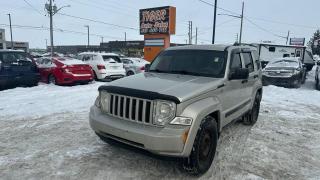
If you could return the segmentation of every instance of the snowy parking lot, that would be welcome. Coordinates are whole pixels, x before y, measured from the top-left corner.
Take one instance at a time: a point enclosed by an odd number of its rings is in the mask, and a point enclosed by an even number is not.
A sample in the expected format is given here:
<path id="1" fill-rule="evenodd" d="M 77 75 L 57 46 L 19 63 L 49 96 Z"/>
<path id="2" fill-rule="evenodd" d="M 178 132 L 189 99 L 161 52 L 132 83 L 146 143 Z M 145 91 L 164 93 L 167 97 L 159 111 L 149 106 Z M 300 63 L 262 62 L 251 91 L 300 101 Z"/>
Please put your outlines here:
<path id="1" fill-rule="evenodd" d="M 62 87 L 43 84 L 32 88 L 19 88 L 1 91 L 0 98 L 0 179 L 130 179 L 181 179 L 192 178 L 182 171 L 178 163 L 167 158 L 155 157 L 140 151 L 135 151 L 117 146 L 111 146 L 100 141 L 89 127 L 88 118 L 89 107 L 94 103 L 97 92 L 97 88 L 104 83 L 96 82 L 88 85 L 69 87 Z M 305 85 L 299 89 L 289 89 L 272 86 L 264 87 L 264 91 L 259 120 L 252 128 L 236 122 L 225 128 L 222 132 L 214 162 L 208 172 L 199 179 L 320 179 L 320 91 L 314 90 L 314 77 L 311 71 Z"/>

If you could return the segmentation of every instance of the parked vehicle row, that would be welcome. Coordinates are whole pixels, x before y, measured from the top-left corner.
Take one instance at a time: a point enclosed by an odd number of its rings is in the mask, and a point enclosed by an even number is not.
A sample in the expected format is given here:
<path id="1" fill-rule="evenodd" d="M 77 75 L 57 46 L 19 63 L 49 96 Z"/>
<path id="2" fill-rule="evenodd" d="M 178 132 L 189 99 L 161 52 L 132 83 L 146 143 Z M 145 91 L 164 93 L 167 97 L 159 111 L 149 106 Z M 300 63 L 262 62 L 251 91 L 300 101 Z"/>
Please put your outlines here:
<path id="1" fill-rule="evenodd" d="M 47 53 L 41 56 L 39 55 L 29 55 L 23 51 L 7 50 L 0 50 L 0 89 L 9 88 L 19 86 L 33 86 L 37 85 L 39 81 L 46 83 L 50 83 L 59 85 L 85 84 L 95 80 L 93 79 L 103 81 L 108 80 L 113 80 L 144 72 L 144 65 L 150 63 L 143 59 L 137 58 L 122 58 L 118 55 L 113 53 L 104 53 L 88 52 L 80 53 L 77 59 L 57 53 L 56 52 L 52 58 L 50 53 Z"/>

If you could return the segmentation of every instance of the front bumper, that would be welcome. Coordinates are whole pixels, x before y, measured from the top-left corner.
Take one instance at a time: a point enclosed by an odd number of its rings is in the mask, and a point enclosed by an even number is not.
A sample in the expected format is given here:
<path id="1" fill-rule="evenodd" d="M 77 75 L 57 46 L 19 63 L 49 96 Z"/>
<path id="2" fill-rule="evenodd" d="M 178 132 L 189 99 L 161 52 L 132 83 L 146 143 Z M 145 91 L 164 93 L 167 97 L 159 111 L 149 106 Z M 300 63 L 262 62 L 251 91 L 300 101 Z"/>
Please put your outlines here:
<path id="1" fill-rule="evenodd" d="M 263 85 L 273 85 L 277 86 L 290 87 L 294 86 L 298 84 L 300 79 L 298 75 L 296 75 L 289 77 L 272 77 L 263 75 L 262 78 Z"/>
<path id="2" fill-rule="evenodd" d="M 102 113 L 100 109 L 95 106 L 92 106 L 90 112 L 89 118 L 91 128 L 97 133 L 104 136 L 126 144 L 149 151 L 155 154 L 170 156 L 181 157 L 183 156 L 184 144 L 182 137 L 183 133 L 188 130 L 188 127 L 176 127 L 172 128 L 166 127 L 155 127 L 157 126 L 139 124 L 137 123 L 124 120 Z"/>

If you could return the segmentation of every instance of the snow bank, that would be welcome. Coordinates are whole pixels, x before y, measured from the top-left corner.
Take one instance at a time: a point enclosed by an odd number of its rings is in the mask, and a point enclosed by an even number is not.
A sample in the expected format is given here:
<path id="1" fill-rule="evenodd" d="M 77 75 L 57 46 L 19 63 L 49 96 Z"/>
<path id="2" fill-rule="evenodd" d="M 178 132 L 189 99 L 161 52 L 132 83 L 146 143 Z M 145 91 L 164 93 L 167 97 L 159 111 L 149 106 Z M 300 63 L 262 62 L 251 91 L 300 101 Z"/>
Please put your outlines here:
<path id="1" fill-rule="evenodd" d="M 76 112 L 89 111 L 90 106 L 94 104 L 95 99 L 98 93 L 97 89 L 100 85 L 105 84 L 100 82 L 96 82 L 88 85 L 74 86 L 70 87 L 41 84 L 39 86 L 30 88 L 18 88 L 0 91 L 0 119 L 5 118 L 16 118 L 39 117 L 57 113 L 70 112 Z"/>

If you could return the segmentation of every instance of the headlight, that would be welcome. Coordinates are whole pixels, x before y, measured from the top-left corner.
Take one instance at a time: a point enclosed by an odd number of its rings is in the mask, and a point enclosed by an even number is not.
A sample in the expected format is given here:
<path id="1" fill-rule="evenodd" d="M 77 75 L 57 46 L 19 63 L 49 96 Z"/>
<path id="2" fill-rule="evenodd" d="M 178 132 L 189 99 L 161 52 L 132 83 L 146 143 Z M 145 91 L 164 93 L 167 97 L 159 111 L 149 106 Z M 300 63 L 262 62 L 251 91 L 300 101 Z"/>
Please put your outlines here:
<path id="1" fill-rule="evenodd" d="M 100 95 L 100 105 L 102 110 L 107 113 L 109 112 L 109 106 L 110 94 L 109 94 L 105 92 L 101 92 Z"/>
<path id="2" fill-rule="evenodd" d="M 170 124 L 177 125 L 185 125 L 190 126 L 192 124 L 193 120 L 192 118 L 184 117 L 177 117 L 173 119 L 170 123 Z"/>
<path id="3" fill-rule="evenodd" d="M 99 94 L 95 101 L 95 106 L 99 108 L 101 107 L 100 102 L 100 96 Z"/>
<path id="4" fill-rule="evenodd" d="M 174 102 L 165 101 L 161 100 L 157 100 L 156 102 L 155 100 L 154 111 L 154 124 L 163 126 L 164 125 L 169 121 L 170 121 L 175 117 L 176 105 Z"/>

